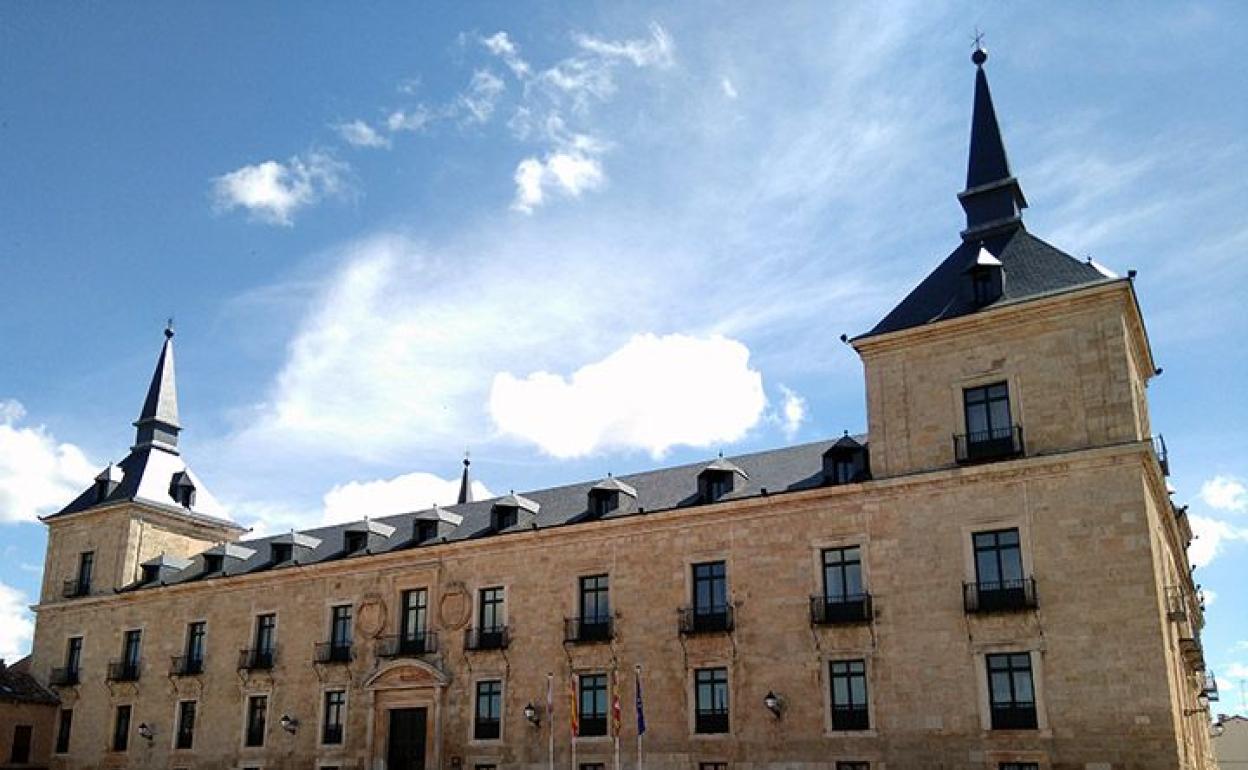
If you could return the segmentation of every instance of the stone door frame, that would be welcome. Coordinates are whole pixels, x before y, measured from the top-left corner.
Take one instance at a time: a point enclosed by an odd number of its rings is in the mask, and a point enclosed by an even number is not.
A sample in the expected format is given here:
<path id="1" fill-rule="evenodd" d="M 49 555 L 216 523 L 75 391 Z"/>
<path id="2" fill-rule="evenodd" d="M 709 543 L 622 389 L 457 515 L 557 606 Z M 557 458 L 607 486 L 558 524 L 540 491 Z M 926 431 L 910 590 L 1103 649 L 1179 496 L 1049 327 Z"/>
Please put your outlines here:
<path id="1" fill-rule="evenodd" d="M 425 708 L 428 715 L 426 754 L 426 767 L 432 770 L 442 767 L 443 722 L 442 713 L 445 690 L 450 680 L 439 668 L 422 660 L 413 658 L 388 662 L 368 677 L 364 684 L 369 700 L 366 749 L 370 768 L 385 768 L 387 760 L 389 720 L 388 710 L 400 708 Z"/>

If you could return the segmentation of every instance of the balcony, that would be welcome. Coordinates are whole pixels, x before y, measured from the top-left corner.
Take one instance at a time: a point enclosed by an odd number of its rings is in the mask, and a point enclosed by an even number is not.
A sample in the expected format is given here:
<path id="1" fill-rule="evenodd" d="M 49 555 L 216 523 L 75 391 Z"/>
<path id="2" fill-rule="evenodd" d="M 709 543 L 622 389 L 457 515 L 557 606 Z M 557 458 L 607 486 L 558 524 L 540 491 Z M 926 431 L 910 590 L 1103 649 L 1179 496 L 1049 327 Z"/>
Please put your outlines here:
<path id="1" fill-rule="evenodd" d="M 1217 682 L 1212 672 L 1205 672 L 1201 678 L 1201 692 L 1209 702 L 1216 702 L 1220 700 Z"/>
<path id="2" fill-rule="evenodd" d="M 984 582 L 964 583 L 964 609 L 967 614 L 979 614 L 1013 612 L 1035 609 L 1038 605 L 1034 579 L 1026 578 L 1021 580 L 993 582 Z"/>
<path id="3" fill-rule="evenodd" d="M 474 651 L 497 650 L 507 649 L 510 640 L 507 626 L 496 626 L 485 628 L 468 628 L 465 633 L 465 649 Z"/>
<path id="4" fill-rule="evenodd" d="M 108 670 L 107 679 L 111 682 L 135 682 L 139 680 L 141 671 L 141 666 L 139 661 L 127 660 L 113 660 L 108 665 Z"/>
<path id="5" fill-rule="evenodd" d="M 70 599 L 84 597 L 90 595 L 90 585 L 89 581 L 83 581 L 79 579 L 73 579 L 64 581 L 62 594 L 63 598 Z"/>
<path id="6" fill-rule="evenodd" d="M 1206 668 L 1205 661 L 1203 655 L 1203 648 L 1199 639 L 1194 637 L 1185 637 L 1179 639 L 1179 649 L 1185 663 L 1195 672 L 1204 672 Z"/>
<path id="7" fill-rule="evenodd" d="M 1013 425 L 1007 427 L 958 435 L 954 435 L 955 459 L 960 464 L 971 464 L 1018 457 L 1024 455 L 1023 430 L 1021 425 Z"/>
<path id="8" fill-rule="evenodd" d="M 700 711 L 695 714 L 695 733 L 700 734 L 719 734 L 728 733 L 730 728 L 729 721 L 729 712 L 725 711 Z"/>
<path id="9" fill-rule="evenodd" d="M 203 661 L 202 657 L 179 656 L 173 656 L 171 660 L 170 676 L 178 677 L 195 676 L 203 674 Z"/>
<path id="10" fill-rule="evenodd" d="M 1168 451 L 1163 436 L 1157 435 L 1152 438 L 1153 450 L 1164 476 L 1170 476 L 1170 468 L 1168 458 Z"/>
<path id="11" fill-rule="evenodd" d="M 378 639 L 375 650 L 377 657 L 388 659 L 392 658 L 417 657 L 438 652 L 438 640 L 436 632 L 430 631 L 424 631 L 405 636 L 399 635 L 383 636 Z"/>
<path id="12" fill-rule="evenodd" d="M 614 636 L 613 619 L 608 616 L 595 616 L 597 617 L 573 618 L 565 618 L 565 643 L 593 643 L 610 641 Z"/>
<path id="13" fill-rule="evenodd" d="M 705 607 L 687 607 L 679 610 L 679 630 L 682 635 L 694 635 L 727 633 L 732 631 L 734 627 L 734 614 L 732 605 Z"/>
<path id="14" fill-rule="evenodd" d="M 352 645 L 348 642 L 332 642 L 316 643 L 314 653 L 314 662 L 318 664 L 343 664 L 351 662 L 353 658 Z"/>
<path id="15" fill-rule="evenodd" d="M 474 723 L 474 729 L 473 736 L 474 740 L 497 740 L 500 736 L 500 719 L 495 719 L 477 718 Z"/>
<path id="16" fill-rule="evenodd" d="M 1167 619 L 1174 621 L 1183 621 L 1187 619 L 1188 615 L 1188 606 L 1186 593 L 1181 586 L 1169 586 L 1165 588 L 1166 594 L 1165 600 L 1166 604 Z"/>
<path id="17" fill-rule="evenodd" d="M 607 720 L 606 716 L 589 716 L 581 715 L 579 718 L 579 725 L 578 735 L 581 737 L 595 737 L 607 735 Z"/>
<path id="18" fill-rule="evenodd" d="M 64 667 L 64 668 L 52 668 L 49 675 L 49 685 L 55 687 L 70 687 L 78 685 L 80 681 L 79 669 Z"/>
<path id="19" fill-rule="evenodd" d="M 991 708 L 991 724 L 993 730 L 1033 730 L 1038 728 L 1037 714 L 1035 704 L 1020 704 L 1000 705 L 994 704 Z"/>
<path id="20" fill-rule="evenodd" d="M 274 648 L 263 648 L 261 649 L 243 649 L 239 651 L 238 670 L 251 671 L 259 671 L 270 670 L 274 667 L 278 651 Z"/>
<path id="21" fill-rule="evenodd" d="M 838 731 L 857 731 L 869 729 L 869 712 L 865 706 L 832 706 L 832 729 Z"/>
<path id="22" fill-rule="evenodd" d="M 343 743 L 344 732 L 344 728 L 342 724 L 328 724 L 323 726 L 322 737 L 322 743 L 328 745 L 338 745 Z"/>
<path id="23" fill-rule="evenodd" d="M 863 593 L 836 597 L 817 595 L 810 597 L 810 623 L 815 626 L 830 625 L 855 624 L 867 622 L 872 619 L 873 613 L 871 595 Z"/>

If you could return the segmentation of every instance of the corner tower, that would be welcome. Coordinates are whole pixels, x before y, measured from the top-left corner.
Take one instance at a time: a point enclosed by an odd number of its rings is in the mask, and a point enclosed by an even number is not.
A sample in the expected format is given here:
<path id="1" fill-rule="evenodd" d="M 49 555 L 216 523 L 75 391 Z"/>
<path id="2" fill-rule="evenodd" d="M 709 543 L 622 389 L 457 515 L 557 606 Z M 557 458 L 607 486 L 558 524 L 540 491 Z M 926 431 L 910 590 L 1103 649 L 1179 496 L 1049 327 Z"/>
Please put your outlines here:
<path id="1" fill-rule="evenodd" d="M 967 218 L 955 249 L 869 332 L 852 340 L 866 371 L 871 462 L 876 479 L 988 460 L 1059 452 L 1147 439 L 1150 433 L 1144 390 L 1155 369 L 1131 282 L 1087 260 L 1079 260 L 1029 233 L 1021 217 L 1027 203 L 1018 179 L 1011 170 L 985 69 L 987 52 L 978 48 L 971 57 L 976 67 L 966 188 L 957 196 Z"/>
<path id="2" fill-rule="evenodd" d="M 234 541 L 246 530 L 229 520 L 181 456 L 178 444 L 180 430 L 174 362 L 173 329 L 168 327 L 139 418 L 133 423 L 136 430 L 133 447 L 125 458 L 104 468 L 91 486 L 61 510 L 42 519 L 49 531 L 40 604 L 97 595 L 120 589 L 140 579 L 141 563 L 160 555 L 186 558 L 222 541 Z"/>

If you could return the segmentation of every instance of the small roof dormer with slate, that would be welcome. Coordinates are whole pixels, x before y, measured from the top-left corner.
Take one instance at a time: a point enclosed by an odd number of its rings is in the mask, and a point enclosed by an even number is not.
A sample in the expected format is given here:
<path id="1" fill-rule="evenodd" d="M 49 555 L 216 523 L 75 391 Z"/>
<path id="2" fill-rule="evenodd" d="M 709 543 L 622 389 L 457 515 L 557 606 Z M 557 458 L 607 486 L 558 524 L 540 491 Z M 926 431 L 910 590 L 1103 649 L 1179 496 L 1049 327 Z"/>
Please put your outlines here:
<path id="1" fill-rule="evenodd" d="M 593 485 L 589 490 L 587 496 L 587 510 L 589 518 L 601 518 L 619 512 L 629 512 L 636 509 L 638 495 L 637 490 L 632 486 L 610 475 Z"/>
<path id="2" fill-rule="evenodd" d="M 491 510 L 491 529 L 495 532 L 501 532 L 506 530 L 527 528 L 533 526 L 541 507 L 536 501 L 512 492 L 507 495 L 497 499 L 493 504 Z"/>
<path id="3" fill-rule="evenodd" d="M 383 545 L 396 531 L 395 527 L 378 521 L 367 519 L 347 525 L 343 531 L 343 553 L 347 554 L 370 551 Z"/>
<path id="4" fill-rule="evenodd" d="M 976 67 L 973 113 L 965 189 L 957 196 L 966 218 L 965 227 L 960 233 L 961 243 L 920 284 L 867 333 L 856 339 L 896 332 L 974 313 L 988 308 L 1112 280 L 1117 277 L 1090 261 L 1081 261 L 1030 234 L 1023 225 L 1022 212 L 1028 205 L 1019 181 L 1011 169 L 984 67 L 988 57 L 985 50 L 978 47 L 971 57 Z"/>
<path id="5" fill-rule="evenodd" d="M 705 466 L 697 476 L 697 488 L 699 501 L 705 503 L 715 502 L 742 488 L 749 479 L 748 474 L 735 464 L 725 459 L 721 453 L 718 458 Z"/>

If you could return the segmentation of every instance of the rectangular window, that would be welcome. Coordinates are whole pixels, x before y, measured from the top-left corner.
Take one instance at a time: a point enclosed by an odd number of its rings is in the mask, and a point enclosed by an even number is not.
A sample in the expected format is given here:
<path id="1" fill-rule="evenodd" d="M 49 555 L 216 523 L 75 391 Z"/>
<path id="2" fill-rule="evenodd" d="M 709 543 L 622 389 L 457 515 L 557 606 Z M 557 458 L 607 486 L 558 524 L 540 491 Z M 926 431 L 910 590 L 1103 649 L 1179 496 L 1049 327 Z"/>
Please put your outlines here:
<path id="1" fill-rule="evenodd" d="M 861 551 L 859 546 L 826 549 L 822 552 L 824 597 L 830 602 L 843 602 L 861 599 L 864 594 L 862 576 Z"/>
<path id="2" fill-rule="evenodd" d="M 836 770 L 870 770 L 870 763 L 861 761 L 838 761 L 836 764 Z"/>
<path id="3" fill-rule="evenodd" d="M 729 706 L 727 672 L 727 668 L 711 668 L 695 670 L 695 732 L 701 734 L 729 733 Z"/>
<path id="4" fill-rule="evenodd" d="M 829 669 L 831 689 L 832 729 L 842 731 L 869 729 L 869 720 L 867 686 L 865 660 L 850 660 L 848 661 L 834 661 L 829 664 Z"/>
<path id="5" fill-rule="evenodd" d="M 324 709 L 324 717 L 322 733 L 322 744 L 335 745 L 342 744 L 344 739 L 344 730 L 346 699 L 346 691 L 338 690 L 325 692 Z"/>
<path id="6" fill-rule="evenodd" d="M 1000 589 L 1010 587 L 1020 587 L 1024 577 L 1020 543 L 1019 530 L 1014 528 L 994 531 L 974 533 L 973 540 L 977 582 L 981 590 Z"/>
<path id="7" fill-rule="evenodd" d="M 183 674 L 197 674 L 202 672 L 204 657 L 206 630 L 206 622 L 200 621 L 188 624 L 185 648 L 185 658 L 183 668 Z"/>
<path id="8" fill-rule="evenodd" d="M 501 629 L 504 624 L 503 617 L 504 588 L 499 587 L 484 588 L 480 592 L 479 624 L 483 632 Z"/>
<path id="9" fill-rule="evenodd" d="M 32 725 L 15 725 L 9 763 L 14 764 L 27 764 L 30 760 L 30 756 L 32 729 Z"/>
<path id="10" fill-rule="evenodd" d="M 416 521 L 414 525 L 414 539 L 417 544 L 425 543 L 437 537 L 438 531 L 438 525 L 436 521 L 422 520 L 424 521 Z"/>
<path id="11" fill-rule="evenodd" d="M 1011 420 L 1008 388 L 1005 381 L 980 387 L 964 389 L 964 403 L 967 435 L 972 443 L 982 440 L 1009 438 L 1011 434 Z"/>
<path id="12" fill-rule="evenodd" d="M 728 630 L 728 617 L 729 611 L 727 598 L 726 566 L 723 560 L 692 565 L 693 585 L 693 631 L 713 631 Z"/>
<path id="13" fill-rule="evenodd" d="M 77 584 L 77 591 L 78 595 L 86 595 L 90 593 L 93 576 L 94 552 L 82 552 L 80 556 Z"/>
<path id="14" fill-rule="evenodd" d="M 68 753 L 70 749 L 70 743 L 72 728 L 73 713 L 72 709 L 61 709 L 59 715 L 58 728 L 54 752 L 58 754 Z"/>
<path id="15" fill-rule="evenodd" d="M 254 635 L 254 642 L 252 656 L 252 668 L 271 668 L 274 662 L 276 615 L 271 613 L 257 616 Z"/>
<path id="16" fill-rule="evenodd" d="M 473 736 L 475 740 L 497 740 L 500 736 L 502 696 L 502 682 L 495 680 L 477 682 L 476 691 L 476 705 Z"/>
<path id="17" fill-rule="evenodd" d="M 607 575 L 593 575 L 579 578 L 580 615 L 584 623 L 594 623 L 605 622 L 610 618 L 609 597 L 609 579 Z"/>
<path id="18" fill-rule="evenodd" d="M 248 699 L 246 729 L 245 734 L 245 747 L 260 747 L 264 745 L 265 739 L 267 708 L 267 696 L 261 695 L 253 695 Z"/>
<path id="19" fill-rule="evenodd" d="M 120 672 L 116 679 L 120 681 L 133 681 L 138 679 L 140 671 L 142 630 L 133 629 L 125 632 L 123 639 L 123 647 Z"/>
<path id="20" fill-rule="evenodd" d="M 398 651 L 403 654 L 418 654 L 426 652 L 428 647 L 426 634 L 427 620 L 427 590 L 422 588 L 403 591 L 401 597 L 400 633 Z"/>
<path id="21" fill-rule="evenodd" d="M 181 701 L 179 704 L 178 719 L 176 728 L 175 749 L 193 749 L 194 734 L 197 706 L 196 701 Z"/>
<path id="22" fill-rule="evenodd" d="M 351 629 L 352 617 L 352 605 L 339 605 L 331 608 L 330 661 L 348 661 L 351 656 L 352 633 Z"/>
<path id="23" fill-rule="evenodd" d="M 72 637 L 68 639 L 65 664 L 66 672 L 76 680 L 80 670 L 83 641 L 82 637 Z"/>
<path id="24" fill-rule="evenodd" d="M 1017 653 L 991 654 L 986 656 L 987 671 L 990 697 L 992 729 L 1036 729 L 1038 725 L 1030 653 Z"/>
<path id="25" fill-rule="evenodd" d="M 605 736 L 607 732 L 607 674 L 584 674 L 579 677 L 580 687 L 578 703 L 579 736 Z"/>
<path id="26" fill-rule="evenodd" d="M 118 705 L 115 711 L 114 726 L 112 742 L 112 751 L 117 752 L 123 752 L 127 751 L 128 745 L 128 739 L 130 727 L 131 709 L 131 705 Z"/>

